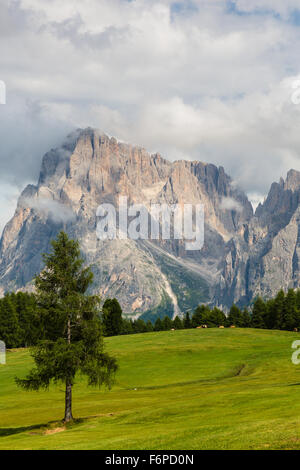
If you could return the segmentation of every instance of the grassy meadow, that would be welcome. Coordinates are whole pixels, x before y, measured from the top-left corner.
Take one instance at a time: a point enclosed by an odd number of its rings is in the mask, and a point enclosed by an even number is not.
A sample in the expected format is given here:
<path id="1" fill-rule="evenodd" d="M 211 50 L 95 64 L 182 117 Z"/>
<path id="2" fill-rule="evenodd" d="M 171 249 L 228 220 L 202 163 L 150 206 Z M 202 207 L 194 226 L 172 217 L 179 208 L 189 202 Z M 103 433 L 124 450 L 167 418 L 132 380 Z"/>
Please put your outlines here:
<path id="1" fill-rule="evenodd" d="M 65 428 L 60 420 L 64 414 L 64 386 L 52 386 L 49 391 L 27 392 L 17 388 L 14 382 L 14 376 L 23 377 L 33 364 L 27 349 L 7 351 L 7 365 L 0 365 L 0 449 L 192 449 L 300 449 L 300 367 L 291 363 L 292 341 L 300 338 L 299 333 L 235 328 L 237 329 L 200 329 L 159 332 L 109 338 L 105 340 L 107 349 L 118 359 L 120 368 L 116 377 L 116 384 L 111 391 L 87 388 L 85 379 L 78 377 L 73 394 L 73 414 L 78 420 Z"/>

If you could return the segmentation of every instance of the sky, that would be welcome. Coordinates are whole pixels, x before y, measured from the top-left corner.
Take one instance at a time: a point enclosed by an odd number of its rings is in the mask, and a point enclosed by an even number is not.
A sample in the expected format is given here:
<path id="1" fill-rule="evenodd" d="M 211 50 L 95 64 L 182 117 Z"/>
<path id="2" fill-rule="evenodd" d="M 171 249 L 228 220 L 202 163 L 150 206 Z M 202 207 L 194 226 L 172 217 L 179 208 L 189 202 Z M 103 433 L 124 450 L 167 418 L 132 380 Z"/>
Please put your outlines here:
<path id="1" fill-rule="evenodd" d="M 284 177 L 290 168 L 300 169 L 300 0 L 78 0 L 0 0 L 0 79 L 6 83 L 6 104 L 0 104 L 0 232 L 15 210 L 18 195 L 25 185 L 37 181 L 43 154 L 61 143 L 65 136 L 75 128 L 94 127 L 123 141 L 143 146 L 150 152 L 158 152 L 170 160 L 182 159 L 199 160 L 224 166 L 225 170 L 255 203 L 266 195 L 272 182 Z"/>

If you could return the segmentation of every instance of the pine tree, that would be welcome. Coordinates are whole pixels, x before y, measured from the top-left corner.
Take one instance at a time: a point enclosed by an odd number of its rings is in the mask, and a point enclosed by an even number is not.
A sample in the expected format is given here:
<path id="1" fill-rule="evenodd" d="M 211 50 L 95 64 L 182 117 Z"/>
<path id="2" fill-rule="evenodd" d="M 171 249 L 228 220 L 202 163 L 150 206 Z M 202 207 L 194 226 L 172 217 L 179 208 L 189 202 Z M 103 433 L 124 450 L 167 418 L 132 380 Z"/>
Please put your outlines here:
<path id="1" fill-rule="evenodd" d="M 241 311 L 242 317 L 242 326 L 246 328 L 249 328 L 251 325 L 251 317 L 249 312 L 247 308 L 244 308 L 242 312 Z"/>
<path id="2" fill-rule="evenodd" d="M 261 297 L 258 297 L 255 301 L 253 306 L 251 323 L 254 328 L 265 328 L 265 323 L 266 307 L 265 303 Z"/>
<path id="3" fill-rule="evenodd" d="M 300 290 L 299 288 L 296 292 L 296 298 L 297 308 L 300 312 Z"/>
<path id="4" fill-rule="evenodd" d="M 190 318 L 190 313 L 188 312 L 187 311 L 183 322 L 184 326 L 185 329 L 189 329 L 192 328 L 192 322 Z"/>
<path id="5" fill-rule="evenodd" d="M 47 389 L 52 381 L 65 383 L 65 411 L 64 422 L 72 421 L 72 388 L 74 384 L 76 374 L 80 372 L 88 377 L 88 384 L 93 386 L 112 385 L 117 366 L 115 359 L 111 357 L 103 351 L 103 346 L 101 324 L 99 316 L 99 304 L 100 298 L 85 294 L 92 282 L 93 276 L 90 268 L 82 268 L 83 261 L 81 257 L 78 242 L 69 239 L 66 233 L 60 232 L 56 240 L 52 242 L 52 252 L 43 255 L 45 266 L 44 270 L 34 279 L 37 293 L 37 306 L 43 338 L 33 350 L 32 355 L 36 365 L 25 379 L 16 379 L 17 384 L 27 390 Z"/>
<path id="6" fill-rule="evenodd" d="M 103 312 L 102 319 L 104 330 L 105 336 L 116 336 L 121 334 L 123 329 L 122 310 L 120 305 L 116 298 L 111 299 L 106 299 L 102 308 Z"/>
<path id="7" fill-rule="evenodd" d="M 291 330 L 299 326 L 298 321 L 297 300 L 295 292 L 293 289 L 289 289 L 284 301 L 283 313 L 282 324 L 282 328 L 286 330 Z"/>
<path id="8" fill-rule="evenodd" d="M 154 331 L 162 331 L 163 329 L 163 327 L 162 320 L 158 317 L 155 322 L 154 329 Z"/>
<path id="9" fill-rule="evenodd" d="M 5 342 L 6 348 L 16 348 L 20 346 L 22 342 L 22 337 L 21 330 L 19 325 L 17 313 L 14 305 L 10 298 L 9 294 L 6 294 L 0 301 L 0 340 Z"/>
<path id="10" fill-rule="evenodd" d="M 163 329 L 167 331 L 168 330 L 172 330 L 170 329 L 174 326 L 173 325 L 171 318 L 169 316 L 165 316 L 162 323 L 163 323 Z"/>
<path id="11" fill-rule="evenodd" d="M 22 346 L 31 346 L 37 343 L 40 334 L 39 329 L 38 318 L 36 306 L 36 302 L 35 295 L 21 292 L 16 293 L 18 294 L 11 294 L 11 298 L 15 305 L 18 316 L 20 327 L 22 331 Z"/>
<path id="12" fill-rule="evenodd" d="M 153 332 L 153 325 L 151 321 L 149 319 L 146 324 L 146 331 L 149 332 Z"/>
<path id="13" fill-rule="evenodd" d="M 275 299 L 270 299 L 266 301 L 266 309 L 265 320 L 266 328 L 269 329 L 273 329 L 275 326 L 276 319 L 275 314 Z"/>
<path id="14" fill-rule="evenodd" d="M 133 322 L 133 329 L 135 333 L 145 333 L 147 330 L 146 324 L 145 324 L 144 320 L 140 319 L 138 319 Z"/>
<path id="15" fill-rule="evenodd" d="M 270 326 L 271 327 L 275 329 L 283 329 L 284 315 L 284 314 L 285 292 L 281 289 L 277 294 L 273 302 L 270 302 L 268 313 L 268 318 L 269 316 L 268 322 Z"/>
<path id="16" fill-rule="evenodd" d="M 183 329 L 183 323 L 179 316 L 178 317 L 177 315 L 173 321 L 173 326 L 176 330 L 179 329 Z"/>
<path id="17" fill-rule="evenodd" d="M 244 318 L 240 309 L 234 304 L 233 304 L 230 309 L 230 310 L 229 314 L 227 318 L 227 322 L 228 326 L 234 325 L 238 327 L 243 327 L 244 325 Z"/>
<path id="18" fill-rule="evenodd" d="M 210 323 L 209 322 L 210 314 L 210 308 L 206 305 L 199 305 L 195 310 L 192 317 L 192 327 L 197 328 L 195 327 Z"/>
<path id="19" fill-rule="evenodd" d="M 208 320 L 208 326 L 215 327 L 220 326 L 224 326 L 226 322 L 226 317 L 224 313 L 219 309 L 216 307 L 214 307 L 210 312 L 210 314 Z"/>
<path id="20" fill-rule="evenodd" d="M 133 324 L 132 320 L 123 319 L 122 326 L 122 333 L 126 335 L 127 334 L 132 334 L 134 333 Z"/>

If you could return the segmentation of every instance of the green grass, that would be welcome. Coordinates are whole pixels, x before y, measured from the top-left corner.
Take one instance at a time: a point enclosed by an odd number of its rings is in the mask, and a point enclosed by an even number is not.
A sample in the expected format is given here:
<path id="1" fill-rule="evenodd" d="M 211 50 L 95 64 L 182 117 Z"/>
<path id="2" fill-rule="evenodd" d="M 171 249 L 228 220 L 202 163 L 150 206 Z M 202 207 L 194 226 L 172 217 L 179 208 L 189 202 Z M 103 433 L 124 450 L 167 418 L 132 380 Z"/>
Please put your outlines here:
<path id="1" fill-rule="evenodd" d="M 106 340 L 107 347 L 118 359 L 120 367 L 115 387 L 110 391 L 87 388 L 84 379 L 79 377 L 74 390 L 74 415 L 79 420 L 60 432 L 49 433 L 49 429 L 63 426 L 59 423 L 64 411 L 64 391 L 62 386 L 52 386 L 49 392 L 26 392 L 17 388 L 14 382 L 14 376 L 23 377 L 32 365 L 28 350 L 11 351 L 7 355 L 7 365 L 0 367 L 0 449 L 296 449 L 300 448 L 300 368 L 291 363 L 291 344 L 300 334 L 287 332 L 245 329 L 197 329 L 191 330 L 163 332 L 110 338 Z"/>

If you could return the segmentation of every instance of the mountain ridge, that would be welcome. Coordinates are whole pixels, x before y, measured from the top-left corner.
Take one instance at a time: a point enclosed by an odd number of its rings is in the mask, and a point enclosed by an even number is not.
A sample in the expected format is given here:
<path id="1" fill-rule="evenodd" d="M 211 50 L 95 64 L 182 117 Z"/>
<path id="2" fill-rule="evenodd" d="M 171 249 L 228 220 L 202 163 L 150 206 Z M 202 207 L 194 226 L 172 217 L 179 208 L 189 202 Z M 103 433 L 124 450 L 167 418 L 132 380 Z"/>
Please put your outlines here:
<path id="1" fill-rule="evenodd" d="M 137 316 L 141 314 L 151 317 L 157 310 L 165 308 L 171 316 L 195 307 L 199 302 L 210 303 L 228 308 L 232 302 L 249 303 L 256 295 L 271 296 L 278 287 L 299 286 L 300 277 L 299 256 L 300 172 L 290 169 L 286 179 L 272 184 L 268 195 L 263 204 L 259 204 L 255 212 L 245 193 L 233 184 L 223 167 L 199 161 L 178 160 L 171 162 L 157 153 L 151 155 L 144 148 L 123 143 L 91 127 L 71 133 L 60 147 L 51 150 L 44 155 L 37 185 L 28 185 L 20 196 L 15 214 L 5 227 L 0 242 L 0 286 L 2 293 L 6 290 L 32 288 L 31 279 L 42 268 L 41 253 L 49 250 L 51 240 L 61 228 L 65 228 L 69 235 L 78 239 L 87 263 L 92 265 L 95 277 L 94 290 L 103 297 L 112 296 L 119 298 L 124 311 Z M 187 253 L 181 240 L 124 240 L 102 241 L 96 238 L 96 209 L 100 203 L 117 203 L 120 195 L 127 195 L 129 203 L 142 203 L 147 207 L 152 203 L 183 204 L 203 203 L 205 210 L 205 241 L 202 250 Z M 271 275 L 273 258 L 277 259 L 278 272 Z"/>

